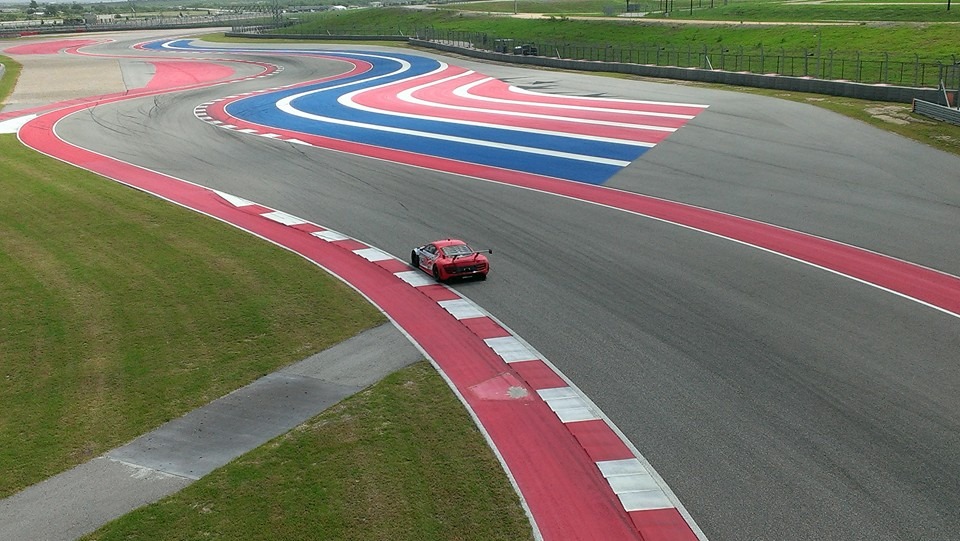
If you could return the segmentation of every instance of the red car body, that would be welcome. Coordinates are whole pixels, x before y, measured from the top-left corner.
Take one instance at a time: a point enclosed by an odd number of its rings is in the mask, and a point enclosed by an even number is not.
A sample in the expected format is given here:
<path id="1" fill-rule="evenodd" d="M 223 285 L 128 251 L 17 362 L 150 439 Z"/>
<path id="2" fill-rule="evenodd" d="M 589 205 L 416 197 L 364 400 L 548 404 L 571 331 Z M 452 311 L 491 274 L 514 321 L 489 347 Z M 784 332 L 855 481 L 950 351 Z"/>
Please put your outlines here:
<path id="1" fill-rule="evenodd" d="M 416 267 L 431 275 L 440 282 L 459 277 L 476 277 L 482 280 L 486 279 L 490 266 L 487 257 L 480 252 L 473 249 L 462 240 L 454 239 L 443 239 L 413 249 L 411 253 L 411 264 Z M 493 253 L 490 249 L 486 253 Z"/>

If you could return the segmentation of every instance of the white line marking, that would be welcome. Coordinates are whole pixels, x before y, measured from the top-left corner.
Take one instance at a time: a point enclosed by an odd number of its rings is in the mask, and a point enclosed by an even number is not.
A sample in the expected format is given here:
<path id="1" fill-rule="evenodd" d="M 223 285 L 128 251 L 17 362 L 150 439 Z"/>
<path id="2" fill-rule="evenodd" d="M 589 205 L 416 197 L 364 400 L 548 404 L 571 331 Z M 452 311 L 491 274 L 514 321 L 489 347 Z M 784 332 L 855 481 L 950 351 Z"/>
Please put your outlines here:
<path id="1" fill-rule="evenodd" d="M 481 317 L 485 316 L 484 312 L 474 303 L 466 299 L 458 299 L 439 301 L 438 304 L 452 315 L 459 320 Z"/>
<path id="2" fill-rule="evenodd" d="M 242 207 L 254 205 L 255 203 L 245 199 L 223 192 L 213 190 L 217 195 L 226 200 L 233 205 L 237 207 Z"/>
<path id="3" fill-rule="evenodd" d="M 513 336 L 502 337 L 486 339 L 484 341 L 489 347 L 507 363 L 536 360 L 540 360 L 542 358 Z"/>
<path id="4" fill-rule="evenodd" d="M 324 230 L 311 233 L 312 235 L 327 241 L 332 242 L 344 240 L 351 238 L 336 231 L 330 230 Z"/>
<path id="5" fill-rule="evenodd" d="M 475 100 L 514 105 L 572 110 L 603 111 L 626 115 L 647 116 L 693 120 L 694 115 L 610 108 L 606 107 L 592 107 L 580 105 L 572 105 L 514 100 L 480 95 L 469 92 L 475 87 L 497 79 L 487 77 L 454 90 L 453 94 L 459 97 Z M 553 97 L 571 99 L 581 99 L 577 96 L 573 96 L 527 91 L 532 95 L 540 97 Z M 619 100 L 623 103 L 630 103 L 648 104 L 652 102 Z M 676 105 L 682 107 L 692 107 L 688 104 L 661 104 L 664 105 Z M 517 87 L 510 87 L 509 90 L 514 91 Z M 705 106 L 693 106 L 697 107 L 707 107 Z"/>
<path id="6" fill-rule="evenodd" d="M 435 284 L 435 281 L 419 271 L 403 271 L 395 273 L 396 276 L 413 287 L 421 287 Z"/>
<path id="7" fill-rule="evenodd" d="M 266 213 L 261 215 L 266 218 L 282 224 L 291 226 L 309 223 L 309 222 L 298 217 L 279 211 L 275 211 Z"/>
<path id="8" fill-rule="evenodd" d="M 372 262 L 394 259 L 393 256 L 386 253 L 376 248 L 366 248 L 354 250 L 354 253 Z"/>
<path id="9" fill-rule="evenodd" d="M 640 511 L 676 507 L 661 488 L 658 482 L 639 460 L 633 458 L 624 460 L 604 461 L 596 463 L 600 471 L 620 500 L 626 511 Z"/>

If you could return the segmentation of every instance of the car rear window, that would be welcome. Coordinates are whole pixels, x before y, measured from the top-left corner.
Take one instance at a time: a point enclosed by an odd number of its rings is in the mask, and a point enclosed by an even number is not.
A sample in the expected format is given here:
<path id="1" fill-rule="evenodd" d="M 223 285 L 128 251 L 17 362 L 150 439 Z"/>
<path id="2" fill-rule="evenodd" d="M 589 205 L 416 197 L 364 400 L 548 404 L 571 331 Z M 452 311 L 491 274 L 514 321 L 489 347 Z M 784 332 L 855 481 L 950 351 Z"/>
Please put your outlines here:
<path id="1" fill-rule="evenodd" d="M 469 246 L 465 244 L 455 245 L 448 246 L 443 248 L 444 254 L 449 257 L 457 256 L 462 255 L 468 255 L 474 253 L 474 252 Z"/>

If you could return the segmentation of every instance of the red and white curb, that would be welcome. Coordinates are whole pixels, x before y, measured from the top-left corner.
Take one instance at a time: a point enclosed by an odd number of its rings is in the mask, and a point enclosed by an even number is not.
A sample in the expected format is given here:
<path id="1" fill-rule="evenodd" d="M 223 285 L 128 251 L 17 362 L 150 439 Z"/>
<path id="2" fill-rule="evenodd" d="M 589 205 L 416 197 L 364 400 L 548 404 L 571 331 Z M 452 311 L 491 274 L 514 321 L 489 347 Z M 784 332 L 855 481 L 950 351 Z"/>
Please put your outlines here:
<path id="1" fill-rule="evenodd" d="M 643 541 L 667 540 L 676 541 L 706 539 L 671 491 L 649 464 L 606 416 L 574 385 L 538 351 L 481 307 L 452 288 L 438 283 L 421 271 L 415 270 L 401 259 L 346 235 L 284 212 L 275 210 L 217 190 L 217 195 L 241 210 L 307 233 L 319 240 L 336 245 L 389 272 L 398 280 L 415 289 L 423 289 L 431 300 L 467 329 L 504 363 L 500 378 L 465 389 L 459 389 L 448 379 L 460 397 L 468 391 L 488 399 L 507 400 L 542 400 L 580 445 L 593 466 L 595 474 L 603 478 Z M 545 386 L 523 379 L 523 374 L 534 374 Z M 431 358 L 435 367 L 443 374 L 443 366 Z M 535 397 L 528 392 L 528 388 L 536 391 Z M 595 457 L 621 457 L 599 460 Z M 509 473 L 511 464 L 503 463 Z"/>

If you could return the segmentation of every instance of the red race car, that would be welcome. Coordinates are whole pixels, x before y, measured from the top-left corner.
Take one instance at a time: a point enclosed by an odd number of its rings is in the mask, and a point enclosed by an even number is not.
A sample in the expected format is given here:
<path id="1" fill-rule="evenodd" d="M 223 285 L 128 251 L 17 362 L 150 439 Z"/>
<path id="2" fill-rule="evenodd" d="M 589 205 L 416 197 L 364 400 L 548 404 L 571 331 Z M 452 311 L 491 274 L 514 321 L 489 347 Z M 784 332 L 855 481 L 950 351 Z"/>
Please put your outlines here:
<path id="1" fill-rule="evenodd" d="M 411 264 L 433 276 L 438 282 L 443 282 L 451 278 L 475 276 L 481 280 L 485 280 L 490 267 L 488 259 L 483 252 L 492 254 L 492 250 L 478 251 L 473 249 L 462 240 L 452 239 L 443 239 L 413 249 L 411 253 Z"/>

